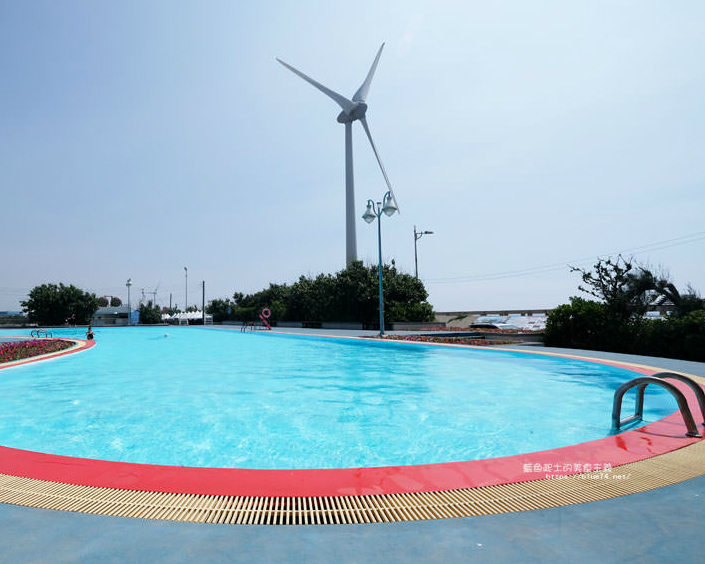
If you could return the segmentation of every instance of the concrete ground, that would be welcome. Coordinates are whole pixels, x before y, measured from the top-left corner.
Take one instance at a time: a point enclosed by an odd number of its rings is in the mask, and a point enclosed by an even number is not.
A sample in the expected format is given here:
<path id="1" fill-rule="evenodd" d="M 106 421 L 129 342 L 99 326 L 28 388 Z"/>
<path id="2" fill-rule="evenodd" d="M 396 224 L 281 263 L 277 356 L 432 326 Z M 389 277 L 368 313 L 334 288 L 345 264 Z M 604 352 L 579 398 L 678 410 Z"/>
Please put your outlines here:
<path id="1" fill-rule="evenodd" d="M 464 562 L 520 563 L 565 562 L 575 564 L 626 562 L 652 563 L 701 562 L 705 541 L 699 525 L 705 512 L 705 476 L 665 488 L 621 498 L 559 508 L 490 516 L 407 523 L 334 526 L 302 526 L 280 527 L 188 524 L 86 515 L 0 505 L 0 561 L 11 563 L 50 562 L 57 563 L 199 563 L 204 562 L 341 563 L 383 562 L 387 564 L 415 562 L 459 563 Z"/>
<path id="2" fill-rule="evenodd" d="M 568 562 L 574 564 L 601 564 L 629 561 L 643 563 L 701 562 L 705 551 L 705 538 L 699 525 L 705 512 L 705 480 L 704 476 L 668 487 L 620 498 L 564 507 L 501 515 L 408 523 L 335 526 L 296 526 L 284 527 L 205 525 L 98 516 L 29 508 L 0 504 L 0 562 L 16 563 L 131 562 L 137 563 L 252 562 L 336 562 L 340 563 L 381 562 L 388 564 L 412 562 L 476 562 L 511 563 Z M 646 357 L 577 351 L 581 354 L 656 366 L 705 377 L 705 364 Z"/>

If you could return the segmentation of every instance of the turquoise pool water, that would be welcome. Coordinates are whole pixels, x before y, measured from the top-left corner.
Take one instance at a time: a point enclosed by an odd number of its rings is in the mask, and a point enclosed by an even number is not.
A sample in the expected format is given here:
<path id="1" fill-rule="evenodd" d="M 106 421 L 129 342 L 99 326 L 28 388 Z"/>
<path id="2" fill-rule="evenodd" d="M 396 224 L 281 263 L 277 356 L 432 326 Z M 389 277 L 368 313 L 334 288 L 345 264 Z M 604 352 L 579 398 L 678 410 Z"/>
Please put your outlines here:
<path id="1" fill-rule="evenodd" d="M 57 454 L 121 461 L 190 466 L 265 468 L 327 468 L 419 464 L 496 457 L 554 448 L 608 436 L 613 393 L 617 386 L 636 375 L 625 370 L 581 361 L 515 353 L 258 333 L 198 327 L 140 328 L 96 328 L 97 346 L 85 352 L 0 371 L 0 445 Z M 663 393 L 647 391 L 647 419 L 655 420 L 676 410 L 675 402 Z M 53 335 L 84 337 L 86 331 L 59 329 Z M 634 405 L 625 399 L 624 413 Z"/>

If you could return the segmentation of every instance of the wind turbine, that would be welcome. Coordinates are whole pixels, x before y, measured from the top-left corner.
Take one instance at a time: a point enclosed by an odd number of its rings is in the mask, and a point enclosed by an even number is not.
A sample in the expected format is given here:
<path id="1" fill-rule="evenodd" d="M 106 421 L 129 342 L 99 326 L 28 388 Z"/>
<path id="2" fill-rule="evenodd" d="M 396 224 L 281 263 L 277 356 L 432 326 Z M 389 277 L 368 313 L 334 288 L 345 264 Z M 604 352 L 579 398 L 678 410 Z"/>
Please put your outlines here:
<path id="1" fill-rule="evenodd" d="M 380 167 L 395 207 L 398 208 L 395 196 L 381 159 L 372 138 L 366 118 L 367 105 L 366 99 L 384 44 L 384 42 L 379 49 L 365 80 L 360 87 L 350 99 L 324 86 L 278 58 L 276 60 L 288 69 L 311 84 L 336 102 L 342 109 L 336 120 L 345 125 L 345 160 L 346 182 L 346 261 L 348 265 L 357 260 L 356 241 L 354 184 L 353 171 L 352 138 L 352 123 L 357 120 L 361 122 Z"/>
<path id="2" fill-rule="evenodd" d="M 144 302 L 146 293 L 147 295 L 151 294 L 153 298 L 152 301 L 152 305 L 155 306 L 156 304 L 156 297 L 161 281 L 157 284 L 157 286 L 153 289 L 155 290 L 149 291 L 150 290 L 145 291 L 145 288 L 141 288 L 142 295 L 142 299 L 141 302 Z"/>
<path id="3" fill-rule="evenodd" d="M 147 294 L 151 294 L 153 296 L 152 305 L 154 306 L 158 305 L 156 303 L 156 296 L 161 283 L 161 281 L 159 281 L 157 285 L 154 289 L 154 290 L 146 292 Z"/>

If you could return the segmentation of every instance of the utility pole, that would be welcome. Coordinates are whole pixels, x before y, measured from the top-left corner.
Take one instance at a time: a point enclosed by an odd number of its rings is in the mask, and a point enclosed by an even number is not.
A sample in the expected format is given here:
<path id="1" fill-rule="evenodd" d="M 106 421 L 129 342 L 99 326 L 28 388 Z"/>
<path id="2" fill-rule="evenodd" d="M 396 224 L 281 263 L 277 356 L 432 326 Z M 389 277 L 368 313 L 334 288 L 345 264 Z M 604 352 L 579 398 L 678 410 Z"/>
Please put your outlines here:
<path id="1" fill-rule="evenodd" d="M 128 278 L 126 283 L 128 295 L 128 300 L 127 298 L 128 306 L 128 313 L 127 326 L 131 325 L 131 313 L 130 292 L 130 288 L 132 284 L 131 282 L 131 278 Z"/>
<path id="2" fill-rule="evenodd" d="M 205 319 L 206 315 L 205 310 L 205 281 L 202 281 L 202 320 L 204 327 L 205 325 Z"/>
<path id="3" fill-rule="evenodd" d="M 185 265 L 184 267 L 185 273 L 185 307 L 184 312 L 186 312 L 188 308 L 188 269 Z"/>
<path id="4" fill-rule="evenodd" d="M 431 231 L 416 232 L 416 227 L 414 224 L 414 239 L 415 261 L 415 278 L 418 279 L 418 269 L 417 246 L 417 241 L 424 235 L 429 235 L 434 233 Z"/>

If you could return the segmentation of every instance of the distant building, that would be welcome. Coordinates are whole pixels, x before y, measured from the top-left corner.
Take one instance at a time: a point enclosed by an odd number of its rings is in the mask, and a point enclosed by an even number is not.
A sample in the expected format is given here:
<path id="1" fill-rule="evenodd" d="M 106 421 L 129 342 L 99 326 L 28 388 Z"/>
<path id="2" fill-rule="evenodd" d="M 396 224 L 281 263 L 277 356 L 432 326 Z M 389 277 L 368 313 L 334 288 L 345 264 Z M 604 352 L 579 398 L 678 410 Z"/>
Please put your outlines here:
<path id="1" fill-rule="evenodd" d="M 666 296 L 654 293 L 653 294 L 647 308 L 649 312 L 658 312 L 659 315 L 664 316 L 671 312 L 676 310 L 676 308 L 672 301 L 667 298 Z"/>
<path id="2" fill-rule="evenodd" d="M 128 305 L 113 307 L 100 307 L 93 316 L 92 323 L 95 326 L 124 326 L 128 325 Z"/>

